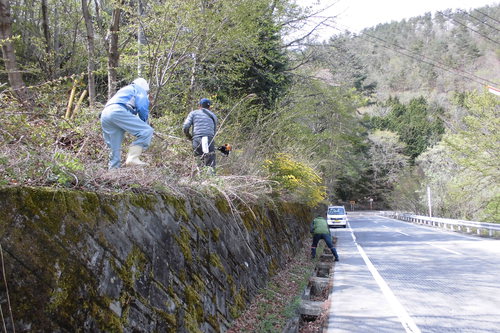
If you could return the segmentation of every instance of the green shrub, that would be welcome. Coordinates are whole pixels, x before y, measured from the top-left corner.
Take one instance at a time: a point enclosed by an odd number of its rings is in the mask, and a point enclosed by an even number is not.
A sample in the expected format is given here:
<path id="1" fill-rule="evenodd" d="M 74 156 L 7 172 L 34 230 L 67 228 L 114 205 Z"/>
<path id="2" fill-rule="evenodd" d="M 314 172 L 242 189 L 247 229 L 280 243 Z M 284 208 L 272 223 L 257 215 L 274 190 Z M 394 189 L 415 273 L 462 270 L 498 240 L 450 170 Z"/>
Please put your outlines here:
<path id="1" fill-rule="evenodd" d="M 50 164 L 50 167 L 52 172 L 53 180 L 57 181 L 61 185 L 66 185 L 74 181 L 78 182 L 77 174 L 84 170 L 84 166 L 80 160 L 70 155 L 63 152 L 56 152 L 54 156 L 54 162 Z"/>

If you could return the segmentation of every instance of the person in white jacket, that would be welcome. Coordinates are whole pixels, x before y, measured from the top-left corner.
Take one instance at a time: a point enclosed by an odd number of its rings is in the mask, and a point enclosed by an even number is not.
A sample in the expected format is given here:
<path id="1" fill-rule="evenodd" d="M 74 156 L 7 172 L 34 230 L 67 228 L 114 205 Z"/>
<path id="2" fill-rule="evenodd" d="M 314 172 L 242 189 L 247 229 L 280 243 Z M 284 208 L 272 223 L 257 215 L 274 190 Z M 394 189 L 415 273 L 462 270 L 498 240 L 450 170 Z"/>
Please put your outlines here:
<path id="1" fill-rule="evenodd" d="M 101 124 L 104 139 L 110 150 L 110 160 L 108 165 L 109 169 L 115 168 L 119 168 L 121 163 L 121 145 L 126 131 L 137 138 L 129 148 L 129 151 L 125 163 L 126 166 L 141 165 L 148 165 L 139 159 L 142 152 L 148 148 L 151 142 L 153 134 L 153 128 L 148 124 L 149 108 L 149 100 L 148 95 L 149 89 L 149 85 L 145 79 L 141 78 L 136 78 L 133 83 L 122 88 L 109 100 L 101 114 Z"/>

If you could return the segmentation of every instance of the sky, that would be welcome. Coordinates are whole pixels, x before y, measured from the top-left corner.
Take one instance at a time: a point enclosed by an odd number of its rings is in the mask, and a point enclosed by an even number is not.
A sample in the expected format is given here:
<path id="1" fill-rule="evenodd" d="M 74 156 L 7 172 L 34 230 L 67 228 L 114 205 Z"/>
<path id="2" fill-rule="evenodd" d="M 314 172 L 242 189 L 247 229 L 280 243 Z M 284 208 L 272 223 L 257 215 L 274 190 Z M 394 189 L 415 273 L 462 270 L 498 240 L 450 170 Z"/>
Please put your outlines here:
<path id="1" fill-rule="evenodd" d="M 380 23 L 387 23 L 425 14 L 427 12 L 433 13 L 450 8 L 468 10 L 481 7 L 485 5 L 498 5 L 500 2 L 492 0 L 319 0 L 320 4 L 312 6 L 315 8 L 323 8 L 328 5 L 334 3 L 326 12 L 321 14 L 321 16 L 337 16 L 336 21 L 337 27 L 342 29 L 357 33 L 364 28 L 372 27 Z M 316 0 L 296 0 L 296 3 L 302 6 L 310 6 L 319 2 Z M 339 32 L 332 29 L 323 32 L 321 37 L 326 39 L 331 35 Z"/>

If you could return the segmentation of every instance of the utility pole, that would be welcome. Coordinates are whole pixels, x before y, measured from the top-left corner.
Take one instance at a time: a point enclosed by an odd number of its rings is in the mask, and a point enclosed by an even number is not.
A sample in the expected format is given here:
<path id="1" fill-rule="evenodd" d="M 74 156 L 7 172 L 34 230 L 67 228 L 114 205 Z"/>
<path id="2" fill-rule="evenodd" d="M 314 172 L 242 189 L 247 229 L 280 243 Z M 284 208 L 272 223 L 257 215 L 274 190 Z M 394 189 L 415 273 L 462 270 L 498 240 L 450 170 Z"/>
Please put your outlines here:
<path id="1" fill-rule="evenodd" d="M 432 217 L 432 210 L 431 199 L 431 195 L 430 186 L 427 186 L 427 193 L 428 205 L 428 209 L 429 217 Z"/>

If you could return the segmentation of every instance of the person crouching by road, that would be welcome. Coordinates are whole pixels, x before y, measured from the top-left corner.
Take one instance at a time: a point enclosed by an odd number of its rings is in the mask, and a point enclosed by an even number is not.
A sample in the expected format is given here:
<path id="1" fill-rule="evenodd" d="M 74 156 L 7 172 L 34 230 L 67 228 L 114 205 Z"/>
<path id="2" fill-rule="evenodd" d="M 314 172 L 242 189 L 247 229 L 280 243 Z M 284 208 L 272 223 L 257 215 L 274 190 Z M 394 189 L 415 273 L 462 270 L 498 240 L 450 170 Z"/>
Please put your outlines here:
<path id="1" fill-rule="evenodd" d="M 336 249 L 333 244 L 329 228 L 326 220 L 324 217 L 318 216 L 312 222 L 310 231 L 313 236 L 313 239 L 311 249 L 311 258 L 315 259 L 316 253 L 316 249 L 318 244 L 321 239 L 323 239 L 328 247 L 331 251 L 335 259 L 335 261 L 339 261 L 339 257 L 337 253 Z"/>
<path id="2" fill-rule="evenodd" d="M 128 154 L 125 162 L 125 166 L 144 165 L 148 164 L 138 159 L 142 152 L 148 148 L 151 142 L 153 134 L 153 128 L 147 123 L 149 114 L 149 97 L 148 99 L 149 86 L 146 80 L 142 78 L 137 78 L 130 84 L 120 89 L 107 103 L 101 115 L 101 124 L 104 139 L 110 150 L 110 160 L 108 165 L 109 169 L 119 168 L 121 161 L 121 145 L 126 131 L 137 138 L 129 148 Z"/>
<path id="3" fill-rule="evenodd" d="M 217 116 L 210 110 L 212 103 L 208 98 L 202 98 L 199 103 L 200 108 L 189 113 L 183 124 L 183 131 L 187 138 L 192 141 L 192 145 L 195 156 L 199 156 L 204 166 L 212 167 L 212 171 L 215 171 L 216 161 L 214 138 L 217 126 Z M 192 133 L 190 133 L 190 128 L 193 126 Z"/>

